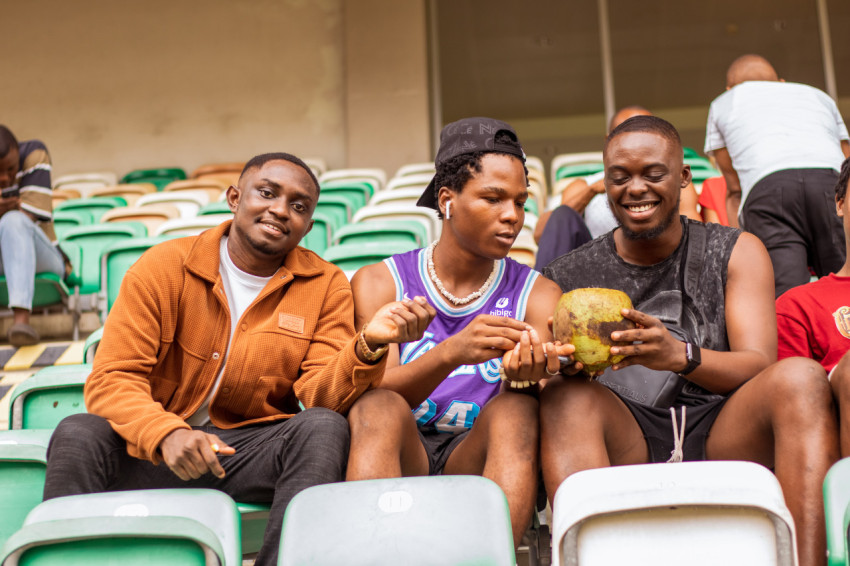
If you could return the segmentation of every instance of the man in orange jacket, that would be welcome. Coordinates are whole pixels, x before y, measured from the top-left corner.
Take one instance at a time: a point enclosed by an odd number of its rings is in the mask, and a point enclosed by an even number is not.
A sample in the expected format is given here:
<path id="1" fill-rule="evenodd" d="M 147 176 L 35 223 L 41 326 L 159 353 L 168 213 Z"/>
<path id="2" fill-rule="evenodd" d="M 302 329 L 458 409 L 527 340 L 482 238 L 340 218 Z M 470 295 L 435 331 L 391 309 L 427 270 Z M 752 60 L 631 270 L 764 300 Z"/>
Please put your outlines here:
<path id="1" fill-rule="evenodd" d="M 271 503 L 270 521 L 256 564 L 276 564 L 282 518 L 289 500 L 305 487 L 342 480 L 349 443 L 348 425 L 342 415 L 360 394 L 382 382 L 387 344 L 420 339 L 435 311 L 420 297 L 384 305 L 360 332 L 355 334 L 352 293 L 343 272 L 297 244 L 312 227 L 312 217 L 319 195 L 319 184 L 310 169 L 296 156 L 278 153 L 257 156 L 246 164 L 237 186 L 228 188 L 227 199 L 235 219 L 194 237 L 172 240 L 152 248 L 128 271 L 108 320 L 85 391 L 87 413 L 66 418 L 56 429 L 49 447 L 44 499 L 73 494 L 128 489 L 179 487 L 219 488 L 241 502 Z"/>

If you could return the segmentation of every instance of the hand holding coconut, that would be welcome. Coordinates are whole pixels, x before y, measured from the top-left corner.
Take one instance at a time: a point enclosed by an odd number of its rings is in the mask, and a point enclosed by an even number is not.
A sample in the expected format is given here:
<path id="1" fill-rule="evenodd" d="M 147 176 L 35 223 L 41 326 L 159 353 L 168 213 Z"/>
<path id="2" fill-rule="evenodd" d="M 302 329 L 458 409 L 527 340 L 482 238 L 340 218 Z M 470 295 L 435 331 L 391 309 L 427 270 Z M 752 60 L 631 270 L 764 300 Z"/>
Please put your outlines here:
<path id="1" fill-rule="evenodd" d="M 673 337 L 667 328 L 659 319 L 633 309 L 623 308 L 620 313 L 627 319 L 635 323 L 635 328 L 630 330 L 616 331 L 611 333 L 611 340 L 617 343 L 610 348 L 611 355 L 621 358 L 615 362 L 612 369 L 617 370 L 632 365 L 642 365 L 651 369 L 672 371 L 677 373 L 683 371 L 688 364 L 685 343 Z"/>
<path id="2" fill-rule="evenodd" d="M 508 383 L 511 388 L 518 389 L 529 387 L 547 377 L 557 375 L 560 368 L 559 355 L 570 355 L 574 348 L 570 345 L 556 345 L 550 342 L 542 342 L 537 331 L 532 326 L 530 329 L 522 332 L 520 340 L 512 350 L 507 351 L 503 357 L 502 364 L 503 379 Z"/>

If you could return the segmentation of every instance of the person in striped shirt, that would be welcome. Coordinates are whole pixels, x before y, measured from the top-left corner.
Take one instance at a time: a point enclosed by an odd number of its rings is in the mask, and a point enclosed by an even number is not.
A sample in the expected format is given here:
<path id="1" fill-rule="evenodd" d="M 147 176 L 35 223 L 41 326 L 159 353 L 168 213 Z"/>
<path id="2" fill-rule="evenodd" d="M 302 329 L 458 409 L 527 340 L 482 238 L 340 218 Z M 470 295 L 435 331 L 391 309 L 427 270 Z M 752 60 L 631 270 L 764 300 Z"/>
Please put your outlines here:
<path id="1" fill-rule="evenodd" d="M 29 323 L 34 293 L 36 273 L 50 272 L 60 276 L 66 275 L 66 261 L 56 242 L 52 221 L 51 178 L 51 161 L 45 145 L 37 140 L 19 142 L 6 126 L 0 125 L 0 229 L 0 275 L 5 275 L 8 292 L 8 305 L 14 313 L 14 321 L 7 334 L 8 342 L 17 347 L 34 344 L 40 340 L 38 334 Z"/>

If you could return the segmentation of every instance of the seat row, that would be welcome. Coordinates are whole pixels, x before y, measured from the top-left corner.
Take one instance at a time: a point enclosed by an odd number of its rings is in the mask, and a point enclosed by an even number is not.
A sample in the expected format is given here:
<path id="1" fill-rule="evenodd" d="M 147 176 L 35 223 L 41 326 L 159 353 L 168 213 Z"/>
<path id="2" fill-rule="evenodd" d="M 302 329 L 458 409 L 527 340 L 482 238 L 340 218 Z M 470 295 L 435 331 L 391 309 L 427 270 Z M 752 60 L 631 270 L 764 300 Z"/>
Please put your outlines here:
<path id="1" fill-rule="evenodd" d="M 10 431 L 0 431 L 0 497 L 4 511 L 0 517 L 0 563 L 4 566 L 40 559 L 47 563 L 92 564 L 124 562 L 154 564 L 239 564 L 242 556 L 258 550 L 268 516 L 268 506 L 238 504 L 219 492 L 202 490 L 161 490 L 75 496 L 42 503 L 46 446 L 53 428 L 66 415 L 84 411 L 81 389 L 92 366 L 85 365 L 45 368 L 21 383 L 13 392 L 10 407 Z M 631 564 L 690 564 L 797 564 L 794 525 L 775 476 L 763 466 L 742 462 L 689 462 L 608 468 L 575 473 L 559 487 L 553 503 L 552 542 L 554 564 L 611 564 L 627 557 Z M 515 564 L 506 498 L 495 484 L 483 478 L 446 476 L 344 483 L 310 488 L 294 498 L 284 516 L 280 564 L 378 564 L 403 562 L 413 564 Z M 848 527 L 850 523 L 850 458 L 836 464 L 823 483 L 830 565 L 848 565 Z"/>

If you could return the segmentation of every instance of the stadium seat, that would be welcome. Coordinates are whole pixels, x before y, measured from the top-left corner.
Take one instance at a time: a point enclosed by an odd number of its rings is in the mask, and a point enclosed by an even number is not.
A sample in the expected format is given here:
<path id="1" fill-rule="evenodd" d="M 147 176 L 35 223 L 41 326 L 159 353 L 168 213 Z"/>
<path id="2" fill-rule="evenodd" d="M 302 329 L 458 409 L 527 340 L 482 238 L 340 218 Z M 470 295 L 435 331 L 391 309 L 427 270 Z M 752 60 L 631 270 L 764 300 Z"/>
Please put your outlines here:
<path id="1" fill-rule="evenodd" d="M 394 254 L 401 253 L 418 248 L 417 244 L 406 238 L 373 242 L 361 242 L 350 244 L 341 244 L 329 246 L 322 255 L 324 259 L 336 265 L 350 276 L 358 269 L 363 266 L 378 262 Z"/>
<path id="2" fill-rule="evenodd" d="M 327 194 L 321 193 L 315 209 L 315 211 L 326 215 L 331 218 L 334 223 L 333 230 L 335 230 L 351 221 L 353 213 L 349 200 L 346 197 L 332 194 Z"/>
<path id="3" fill-rule="evenodd" d="M 162 565 L 205 565 L 240 566 L 242 562 L 238 514 L 235 503 L 223 492 L 207 489 L 160 489 L 99 493 L 55 498 L 37 505 L 27 516 L 21 529 L 11 536 L 4 546 L 1 557 L 3 566 L 30 564 L 74 566 L 79 565 L 94 566 L 119 564 L 123 566 Z"/>
<path id="4" fill-rule="evenodd" d="M 507 255 L 514 260 L 533 268 L 535 264 L 537 249 L 537 245 L 533 237 L 533 232 L 526 230 L 521 230 L 511 249 Z"/>
<path id="5" fill-rule="evenodd" d="M 408 239 L 418 247 L 428 246 L 427 229 L 420 223 L 389 220 L 384 221 L 373 221 L 346 225 L 336 231 L 333 237 L 333 244 L 348 244 L 403 240 Z"/>
<path id="6" fill-rule="evenodd" d="M 53 182 L 54 193 L 57 190 L 73 190 L 78 192 L 78 198 L 88 196 L 89 191 L 96 188 L 110 186 L 117 184 L 117 178 L 115 174 L 111 172 L 92 172 L 88 173 L 80 173 L 63 175 L 55 178 Z"/>
<path id="7" fill-rule="evenodd" d="M 351 223 L 366 222 L 377 220 L 388 220 L 413 221 L 423 224 L 427 231 L 427 238 L 429 242 L 439 237 L 442 225 L 433 209 L 422 207 L 412 207 L 404 205 L 394 205 L 389 203 L 379 206 L 368 205 L 355 213 Z"/>
<path id="8" fill-rule="evenodd" d="M 103 335 L 103 327 L 100 327 L 88 335 L 84 343 L 83 354 L 83 362 L 87 364 L 93 363 L 96 350 Z"/>
<path id="9" fill-rule="evenodd" d="M 372 184 L 365 182 L 332 181 L 321 185 L 321 189 L 320 194 L 330 194 L 342 196 L 348 199 L 351 204 L 353 212 L 366 205 L 373 194 L 373 189 Z"/>
<path id="10" fill-rule="evenodd" d="M 217 201 L 227 189 L 229 185 L 223 181 L 215 179 L 208 178 L 206 179 L 197 179 L 174 181 L 170 183 L 163 188 L 163 192 L 179 192 L 183 191 L 202 192 L 207 193 L 210 202 Z"/>
<path id="11" fill-rule="evenodd" d="M 311 168 L 314 174 L 318 179 L 322 174 L 327 171 L 328 167 L 324 159 L 316 157 L 311 158 L 304 158 L 303 160 L 306 165 Z"/>
<path id="12" fill-rule="evenodd" d="M 233 218 L 233 214 L 208 214 L 210 215 L 198 216 L 191 218 L 180 218 L 169 220 L 162 224 L 156 232 L 154 236 L 185 236 L 196 235 L 210 228 L 214 227 Z"/>
<path id="13" fill-rule="evenodd" d="M 823 487 L 826 527 L 826 534 L 829 566 L 847 566 L 850 562 L 850 554 L 847 549 L 850 544 L 850 502 L 850 458 L 844 458 L 833 465 L 826 476 Z"/>
<path id="14" fill-rule="evenodd" d="M 427 174 L 433 177 L 435 173 L 435 166 L 433 162 L 421 162 L 419 163 L 412 163 L 401 166 L 395 173 L 394 178 L 404 177 L 410 175 L 422 175 Z"/>
<path id="15" fill-rule="evenodd" d="M 91 363 L 74 365 L 50 366 L 43 368 L 17 385 L 10 395 L 9 410 L 9 425 L 11 430 L 24 429 L 54 429 L 59 422 L 67 416 L 86 412 L 83 397 L 83 386 L 92 368 Z"/>
<path id="16" fill-rule="evenodd" d="M 196 213 L 199 216 L 214 214 L 233 214 L 229 204 L 225 201 L 217 201 L 206 204 Z"/>
<path id="17" fill-rule="evenodd" d="M 240 516 L 241 530 L 241 545 L 243 554 L 252 554 L 257 553 L 262 545 L 263 539 L 269 518 L 270 506 L 265 504 L 257 504 L 241 503 L 237 502 L 237 508 Z"/>
<path id="18" fill-rule="evenodd" d="M 53 221 L 54 229 L 58 239 L 61 240 L 68 229 L 79 226 L 92 224 L 94 220 L 90 212 L 87 210 L 80 208 L 76 209 L 58 210 L 53 212 Z"/>
<path id="19" fill-rule="evenodd" d="M 117 207 L 126 206 L 128 201 L 120 197 L 110 196 L 108 197 L 98 197 L 75 199 L 71 199 L 61 202 L 55 207 L 54 211 L 67 211 L 73 209 L 86 209 L 91 215 L 94 222 L 99 222 L 102 215 L 107 211 Z"/>
<path id="20" fill-rule="evenodd" d="M 319 178 L 320 183 L 324 184 L 328 182 L 341 180 L 350 181 L 364 181 L 373 184 L 373 193 L 383 189 L 387 181 L 386 174 L 382 169 L 374 168 L 351 168 L 349 169 L 341 169 L 326 171 Z"/>
<path id="21" fill-rule="evenodd" d="M 75 189 L 70 188 L 66 189 L 53 189 L 51 193 L 51 199 L 54 210 L 58 204 L 67 200 L 82 198 L 82 193 Z"/>
<path id="22" fill-rule="evenodd" d="M 556 491 L 553 508 L 553 564 L 557 566 L 570 564 L 605 565 L 627 562 L 632 565 L 677 566 L 683 563 L 696 566 L 779 565 L 796 566 L 797 555 L 794 524 L 775 476 L 767 468 L 748 462 L 708 461 L 611 467 L 578 472 L 567 478 Z"/>
<path id="23" fill-rule="evenodd" d="M 318 254 L 322 255 L 325 250 L 331 243 L 331 239 L 335 229 L 336 221 L 330 216 L 320 211 L 313 213 L 312 219 L 314 224 L 312 228 L 300 242 L 301 246 Z"/>
<path id="24" fill-rule="evenodd" d="M 471 564 L 480 565 L 515 565 L 515 557 L 507 501 L 501 489 L 490 480 L 476 476 L 455 476 L 445 475 L 335 483 L 308 488 L 295 496 L 285 511 L 278 564 L 283 566 L 311 564 L 317 566 L 396 564 L 411 566 L 440 564 L 449 565 Z"/>
<path id="25" fill-rule="evenodd" d="M 131 171 L 122 177 L 120 183 L 134 183 L 147 182 L 152 183 L 156 186 L 158 190 L 162 190 L 166 185 L 174 181 L 187 179 L 186 174 L 182 168 L 174 167 L 166 167 L 164 168 L 140 169 Z"/>
<path id="26" fill-rule="evenodd" d="M 432 171 L 431 173 L 415 174 L 411 174 L 400 177 L 395 177 L 388 182 L 385 191 L 393 191 L 401 189 L 418 189 L 420 195 L 428 185 L 435 175 Z"/>
<path id="27" fill-rule="evenodd" d="M 421 196 L 425 186 L 418 188 L 397 188 L 393 190 L 387 190 L 374 194 L 369 203 L 370 206 L 380 206 L 385 204 L 402 205 L 408 206 L 412 208 L 416 208 L 416 203 Z"/>
<path id="28" fill-rule="evenodd" d="M 159 227 L 163 223 L 168 220 L 180 217 L 180 212 L 178 208 L 172 205 L 160 203 L 155 205 L 150 204 L 142 207 L 131 206 L 123 207 L 118 207 L 106 212 L 101 218 L 101 223 L 116 222 L 138 222 L 144 225 L 148 233 L 154 233 Z"/>
<path id="29" fill-rule="evenodd" d="M 81 253 L 81 261 L 79 265 L 75 265 L 73 280 L 76 284 L 80 294 L 96 294 L 100 291 L 101 283 L 101 254 L 106 247 L 119 240 L 147 236 L 147 230 L 143 223 L 136 222 L 110 222 L 110 223 L 82 226 L 68 230 L 65 235 L 63 242 L 70 242 L 79 246 Z"/>
<path id="30" fill-rule="evenodd" d="M 585 176 L 602 170 L 603 166 L 602 151 L 598 152 L 592 152 L 565 154 L 557 155 L 553 160 L 551 166 L 551 177 L 552 183 L 566 177 Z"/>
<path id="31" fill-rule="evenodd" d="M 545 175 L 545 169 L 542 160 L 538 157 L 528 155 L 530 156 L 526 156 L 526 168 L 530 171 L 538 171 L 541 175 Z"/>
<path id="32" fill-rule="evenodd" d="M 216 179 L 222 181 L 228 185 L 237 183 L 242 170 L 245 164 L 244 162 L 222 162 L 203 165 L 194 170 L 190 177 L 193 179 Z"/>
<path id="33" fill-rule="evenodd" d="M 139 197 L 143 195 L 157 192 L 156 186 L 151 183 L 128 183 L 93 189 L 88 194 L 89 198 L 95 197 L 112 196 L 117 196 L 125 199 L 128 205 L 133 205 Z"/>
<path id="34" fill-rule="evenodd" d="M 132 238 L 115 242 L 104 249 L 101 255 L 101 295 L 106 297 L 105 310 L 102 317 L 103 321 L 117 298 L 123 278 L 129 268 L 140 258 L 143 253 L 156 244 L 169 240 L 173 236 L 161 236 L 157 237 L 150 237 Z"/>
<path id="35" fill-rule="evenodd" d="M 209 195 L 203 191 L 178 191 L 167 193 L 161 192 L 142 196 L 137 200 L 136 205 L 138 207 L 163 204 L 168 204 L 177 207 L 180 212 L 181 218 L 191 218 L 197 215 L 202 207 L 206 205 L 210 202 Z"/>
<path id="36" fill-rule="evenodd" d="M 15 532 L 21 527 L 28 512 L 42 501 L 46 464 L 46 452 L 52 430 L 0 430 L 0 499 L 2 511 L 0 515 L 0 547 Z"/>

